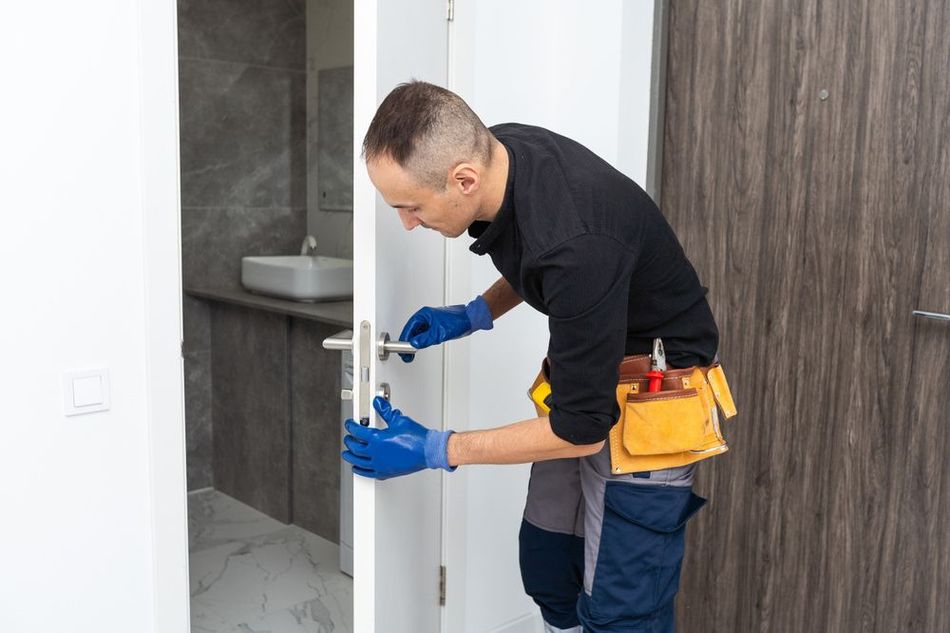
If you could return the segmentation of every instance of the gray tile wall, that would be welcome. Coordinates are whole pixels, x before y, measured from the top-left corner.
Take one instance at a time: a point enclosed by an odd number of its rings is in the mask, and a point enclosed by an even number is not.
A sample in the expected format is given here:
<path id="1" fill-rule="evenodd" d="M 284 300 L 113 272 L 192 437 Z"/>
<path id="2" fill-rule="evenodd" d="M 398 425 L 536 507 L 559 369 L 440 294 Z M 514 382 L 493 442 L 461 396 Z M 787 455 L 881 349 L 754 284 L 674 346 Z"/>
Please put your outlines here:
<path id="1" fill-rule="evenodd" d="M 225 304 L 213 303 L 211 310 L 212 329 L 213 399 L 215 433 L 213 449 L 214 479 L 216 488 L 284 522 L 292 522 L 334 542 L 339 542 L 340 465 L 341 439 L 340 408 L 340 353 L 322 349 L 322 340 L 338 331 L 340 327 Z"/>
<path id="2" fill-rule="evenodd" d="M 212 321 L 212 403 L 214 414 L 213 466 L 215 488 L 285 523 L 292 521 L 291 496 L 291 419 L 288 317 L 267 312 L 214 302 L 211 307 Z"/>
<path id="3" fill-rule="evenodd" d="M 179 56 L 203 59 L 213 59 L 280 68 L 303 69 L 306 45 L 305 4 L 302 0 L 178 0 Z"/>
<path id="4" fill-rule="evenodd" d="M 185 287 L 240 287 L 240 257 L 244 255 L 296 254 L 307 231 L 307 86 L 304 0 L 179 0 L 179 54 L 183 280 Z M 322 350 L 322 340 L 340 328 L 185 296 L 184 303 L 188 489 L 213 486 L 282 521 L 292 521 L 336 543 L 339 539 L 340 440 L 339 353 Z M 316 230 L 320 254 L 352 256 L 352 214 L 330 213 Z"/>
<path id="5" fill-rule="evenodd" d="M 206 302 L 185 296 L 183 300 L 184 339 L 185 409 L 187 456 L 186 460 L 188 489 L 192 490 L 211 486 L 213 481 L 212 454 L 212 431 L 210 309 Z"/>
<path id="6" fill-rule="evenodd" d="M 306 145 L 306 53 L 304 0 L 179 0 L 179 57 L 183 271 L 185 286 L 239 286 L 241 256 L 297 253 L 306 231 L 307 152 Z"/>
<path id="7" fill-rule="evenodd" d="M 292 431 L 293 444 L 292 459 L 293 522 L 333 542 L 339 542 L 340 465 L 342 446 L 340 389 L 341 353 L 322 349 L 322 341 L 340 330 L 339 326 L 329 325 L 292 318 L 290 333 L 291 367 Z"/>
<path id="8" fill-rule="evenodd" d="M 241 256 L 297 253 L 306 230 L 306 34 L 304 0 L 178 0 L 183 280 L 185 287 L 239 287 Z M 186 297 L 184 304 L 185 334 L 186 416 L 189 490 L 213 485 L 212 449 L 213 437 L 211 316 L 207 304 Z"/>

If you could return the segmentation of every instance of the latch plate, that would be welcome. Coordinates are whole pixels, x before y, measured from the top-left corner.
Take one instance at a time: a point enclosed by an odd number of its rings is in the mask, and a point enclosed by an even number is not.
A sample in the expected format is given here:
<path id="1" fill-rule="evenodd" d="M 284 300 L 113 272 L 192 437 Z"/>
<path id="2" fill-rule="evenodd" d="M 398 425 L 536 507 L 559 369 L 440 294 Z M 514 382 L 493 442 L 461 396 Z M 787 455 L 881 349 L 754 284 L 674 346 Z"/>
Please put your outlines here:
<path id="1" fill-rule="evenodd" d="M 371 401 L 373 391 L 370 387 L 370 371 L 372 347 L 371 327 L 370 322 L 365 320 L 360 323 L 359 350 L 359 369 L 358 373 L 359 383 L 359 396 L 358 408 L 360 425 L 369 426 Z"/>

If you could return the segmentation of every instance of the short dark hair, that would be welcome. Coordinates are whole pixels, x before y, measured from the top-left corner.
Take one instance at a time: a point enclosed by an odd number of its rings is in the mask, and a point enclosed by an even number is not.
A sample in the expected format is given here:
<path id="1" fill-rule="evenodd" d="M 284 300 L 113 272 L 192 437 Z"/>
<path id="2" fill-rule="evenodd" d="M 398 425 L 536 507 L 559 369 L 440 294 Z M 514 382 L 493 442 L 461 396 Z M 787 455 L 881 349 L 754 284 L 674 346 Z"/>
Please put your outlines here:
<path id="1" fill-rule="evenodd" d="M 479 118 L 458 95 L 442 87 L 422 81 L 413 80 L 399 85 L 388 94 L 379 107 L 364 138 L 362 149 L 364 158 L 369 161 L 386 155 L 412 174 L 421 184 L 441 190 L 445 185 L 449 169 L 460 162 L 476 159 L 487 165 L 490 159 L 492 135 Z"/>

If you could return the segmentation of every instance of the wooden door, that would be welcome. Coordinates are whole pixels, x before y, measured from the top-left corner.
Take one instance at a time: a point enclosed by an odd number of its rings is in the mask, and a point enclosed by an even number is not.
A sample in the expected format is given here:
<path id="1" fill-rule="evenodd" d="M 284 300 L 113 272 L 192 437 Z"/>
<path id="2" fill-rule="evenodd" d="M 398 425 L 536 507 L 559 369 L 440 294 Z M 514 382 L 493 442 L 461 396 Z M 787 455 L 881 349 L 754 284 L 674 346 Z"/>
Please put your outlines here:
<path id="1" fill-rule="evenodd" d="M 678 608 L 680 630 L 689 632 L 950 631 L 950 438 L 950 407 L 945 399 L 950 375 L 950 323 L 913 318 L 912 310 L 950 311 L 950 5 L 943 0 L 708 2 L 672 0 L 670 10 L 662 205 L 705 284 L 722 333 L 721 352 L 741 413 L 725 430 L 733 451 L 701 466 L 697 488 L 712 503 L 691 523 Z"/>

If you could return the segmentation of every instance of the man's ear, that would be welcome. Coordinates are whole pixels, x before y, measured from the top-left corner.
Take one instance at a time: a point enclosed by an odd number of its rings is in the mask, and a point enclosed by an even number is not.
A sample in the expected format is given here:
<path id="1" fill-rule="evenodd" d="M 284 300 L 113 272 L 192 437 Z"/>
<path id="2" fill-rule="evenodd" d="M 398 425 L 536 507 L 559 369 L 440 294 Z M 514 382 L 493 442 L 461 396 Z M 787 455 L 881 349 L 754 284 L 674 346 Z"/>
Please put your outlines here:
<path id="1" fill-rule="evenodd" d="M 462 194 L 467 195 L 471 194 L 478 190 L 480 183 L 480 172 L 470 163 L 461 163 L 453 169 L 451 177 L 453 187 L 457 187 Z"/>

